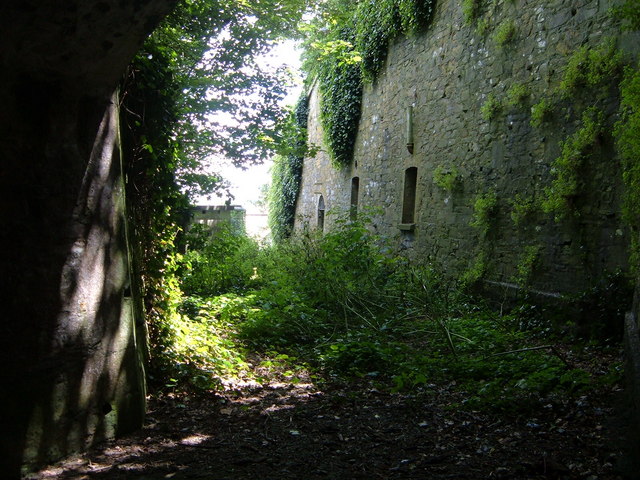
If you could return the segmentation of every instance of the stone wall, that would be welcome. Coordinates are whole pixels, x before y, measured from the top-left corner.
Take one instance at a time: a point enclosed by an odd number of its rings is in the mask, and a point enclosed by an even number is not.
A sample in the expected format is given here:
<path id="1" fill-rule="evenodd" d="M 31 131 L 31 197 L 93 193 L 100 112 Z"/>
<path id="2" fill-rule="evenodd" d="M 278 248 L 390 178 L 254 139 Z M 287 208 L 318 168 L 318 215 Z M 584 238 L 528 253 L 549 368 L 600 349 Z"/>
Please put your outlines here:
<path id="1" fill-rule="evenodd" d="M 205 225 L 210 228 L 212 233 L 218 230 L 224 225 L 228 225 L 232 232 L 236 234 L 241 235 L 246 232 L 246 211 L 242 206 L 236 205 L 199 205 L 191 208 L 191 224 L 195 223 Z"/>
<path id="2" fill-rule="evenodd" d="M 51 1 L 7 0 L 0 7 L 0 179 L 3 257 L 0 287 L 3 296 L 2 333 L 0 337 L 0 426 L 0 471 L 5 479 L 20 478 L 21 466 L 32 468 L 141 425 L 145 404 L 144 375 L 139 346 L 145 342 L 142 319 L 134 319 L 119 138 L 117 85 L 128 63 L 158 20 L 171 9 L 172 0 L 110 1 Z"/>
<path id="3" fill-rule="evenodd" d="M 517 226 L 511 219 L 512 205 L 517 195 L 526 200 L 540 200 L 552 180 L 551 163 L 561 152 L 561 142 L 578 129 L 582 111 L 591 103 L 593 93 L 586 90 L 571 99 L 559 102 L 550 121 L 537 128 L 531 126 L 530 106 L 555 92 L 570 55 L 583 45 L 598 46 L 611 36 L 630 54 L 637 54 L 637 37 L 620 33 L 620 27 L 610 18 L 609 9 L 614 2 L 603 0 L 499 0 L 492 3 L 482 18 L 489 23 L 486 33 L 479 33 L 476 24 L 465 24 L 459 0 L 438 0 L 434 20 L 426 32 L 413 38 L 400 38 L 391 45 L 384 71 L 372 85 L 365 86 L 362 113 L 352 166 L 338 170 L 331 166 L 326 151 L 305 160 L 302 185 L 297 206 L 296 228 L 318 225 L 318 203 L 321 196 L 327 211 L 345 211 L 350 207 L 352 178 L 359 177 L 358 208 L 380 207 L 382 212 L 373 214 L 373 226 L 405 255 L 420 261 L 433 260 L 450 272 L 463 275 L 484 260 L 485 280 L 500 290 L 519 289 L 518 270 L 527 252 L 537 252 L 529 288 L 545 296 L 579 292 L 593 285 L 612 272 L 626 268 L 628 233 L 620 221 L 621 177 L 610 131 L 603 135 L 592 158 L 585 163 L 581 172 L 582 189 L 575 201 L 576 211 L 557 223 L 551 214 L 535 212 Z M 491 121 L 483 119 L 480 108 L 491 94 L 504 101 L 511 86 L 519 82 L 531 92 L 524 105 L 507 106 Z M 495 191 L 498 205 L 485 238 L 471 223 L 476 196 Z M 406 168 L 417 167 L 415 218 L 408 226 L 402 223 L 403 186 Z M 309 142 L 322 145 L 322 133 L 319 123 L 319 94 L 315 86 L 310 90 Z M 492 36 L 504 22 L 515 23 L 514 39 L 501 47 Z M 439 187 L 434 180 L 436 170 L 459 172 L 455 189 Z M 613 125 L 618 102 L 616 88 L 611 88 L 604 105 L 607 126 Z M 414 153 L 407 148 L 407 110 L 412 107 Z M 324 228 L 331 228 L 332 215 L 327 216 Z"/>

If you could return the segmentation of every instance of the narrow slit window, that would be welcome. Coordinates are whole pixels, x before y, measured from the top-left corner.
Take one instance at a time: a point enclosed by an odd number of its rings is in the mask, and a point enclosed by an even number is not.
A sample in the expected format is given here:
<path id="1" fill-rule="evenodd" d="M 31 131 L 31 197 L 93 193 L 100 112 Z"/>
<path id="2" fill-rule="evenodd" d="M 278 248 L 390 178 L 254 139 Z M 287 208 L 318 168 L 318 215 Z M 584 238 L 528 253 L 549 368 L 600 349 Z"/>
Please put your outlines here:
<path id="1" fill-rule="evenodd" d="M 318 201 L 317 216 L 317 227 L 320 231 L 324 231 L 325 206 L 324 198 L 321 194 Z"/>
<path id="2" fill-rule="evenodd" d="M 359 188 L 359 177 L 353 177 L 351 181 L 351 189 L 350 212 L 350 216 L 351 220 L 355 220 L 357 217 L 358 208 Z"/>
<path id="3" fill-rule="evenodd" d="M 403 199 L 402 216 L 401 224 L 411 224 L 415 223 L 415 205 L 416 197 L 417 175 L 417 167 L 411 167 L 405 170 Z"/>

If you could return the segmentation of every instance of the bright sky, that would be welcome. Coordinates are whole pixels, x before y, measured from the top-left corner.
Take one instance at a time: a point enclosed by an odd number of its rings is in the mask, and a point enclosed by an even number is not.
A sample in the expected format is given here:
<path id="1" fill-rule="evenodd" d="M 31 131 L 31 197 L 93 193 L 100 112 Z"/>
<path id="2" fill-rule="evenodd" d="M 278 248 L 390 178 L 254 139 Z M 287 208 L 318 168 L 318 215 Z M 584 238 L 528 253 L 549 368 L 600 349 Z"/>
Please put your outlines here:
<path id="1" fill-rule="evenodd" d="M 214 162 L 216 172 L 231 183 L 231 192 L 235 198 L 231 204 L 240 205 L 246 209 L 248 214 L 264 213 L 255 204 L 260 198 L 262 185 L 270 183 L 270 174 L 271 160 L 262 165 L 252 166 L 244 170 L 235 167 L 228 161 L 224 159 Z M 273 50 L 272 54 L 264 58 L 265 62 L 274 66 L 287 65 L 294 73 L 296 84 L 290 87 L 290 91 L 285 100 L 285 104 L 290 105 L 295 103 L 302 87 L 302 80 L 300 74 L 300 51 L 296 49 L 293 41 L 285 41 Z M 199 204 L 211 204 L 218 205 L 223 204 L 228 199 L 224 197 L 212 197 L 210 201 L 204 198 L 199 199 Z"/>

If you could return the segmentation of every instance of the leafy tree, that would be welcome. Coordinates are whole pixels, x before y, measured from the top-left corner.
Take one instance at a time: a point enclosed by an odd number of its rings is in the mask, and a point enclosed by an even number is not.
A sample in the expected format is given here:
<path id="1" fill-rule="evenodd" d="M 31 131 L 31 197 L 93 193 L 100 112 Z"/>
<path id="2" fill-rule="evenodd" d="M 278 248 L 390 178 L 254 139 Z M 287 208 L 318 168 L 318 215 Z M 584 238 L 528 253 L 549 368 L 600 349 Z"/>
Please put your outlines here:
<path id="1" fill-rule="evenodd" d="M 239 166 L 260 162 L 282 137 L 280 125 L 287 113 L 279 106 L 287 84 L 285 71 L 266 68 L 259 60 L 279 39 L 294 35 L 296 26 L 306 8 L 307 0 L 181 0 L 173 12 L 152 34 L 131 64 L 121 86 L 123 148 L 127 177 L 127 190 L 137 274 L 141 281 L 138 287 L 145 299 L 150 322 L 153 345 L 161 346 L 162 321 L 175 308 L 180 231 L 187 218 L 189 199 L 223 190 L 227 186 L 220 176 L 202 173 L 214 157 L 223 155 Z"/>

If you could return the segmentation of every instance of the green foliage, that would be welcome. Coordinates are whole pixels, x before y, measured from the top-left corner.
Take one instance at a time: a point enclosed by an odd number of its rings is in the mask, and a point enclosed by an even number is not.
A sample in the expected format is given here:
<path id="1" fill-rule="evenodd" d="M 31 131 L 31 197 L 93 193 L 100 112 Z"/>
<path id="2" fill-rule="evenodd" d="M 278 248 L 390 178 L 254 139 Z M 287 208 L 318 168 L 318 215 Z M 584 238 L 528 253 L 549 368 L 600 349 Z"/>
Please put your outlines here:
<path id="1" fill-rule="evenodd" d="M 456 167 L 446 168 L 442 166 L 438 166 L 434 171 L 433 176 L 433 180 L 436 185 L 441 188 L 449 192 L 453 192 L 459 186 L 461 179 L 460 174 Z"/>
<path id="2" fill-rule="evenodd" d="M 623 4 L 612 9 L 614 16 L 622 20 L 623 24 L 622 28 L 625 30 L 636 30 L 640 29 L 640 3 L 636 0 L 626 0 Z"/>
<path id="3" fill-rule="evenodd" d="M 551 172 L 555 176 L 550 186 L 545 189 L 545 197 L 542 202 L 542 208 L 545 213 L 553 213 L 557 222 L 569 213 L 574 210 L 574 200 L 580 193 L 582 185 L 580 171 L 584 163 L 593 153 L 603 132 L 604 114 L 595 107 L 591 107 L 582 114 L 582 126 L 562 144 L 561 155 L 553 163 Z"/>
<path id="4" fill-rule="evenodd" d="M 215 241 L 216 255 L 229 271 L 252 271 L 251 278 L 226 284 L 234 292 L 209 297 L 209 292 L 220 293 L 220 287 L 199 286 L 206 296 L 175 297 L 172 314 L 161 324 L 165 331 L 162 355 L 158 360 L 167 387 L 206 390 L 223 388 L 229 378 L 244 378 L 250 375 L 245 353 L 249 350 L 266 357 L 258 370 L 286 370 L 283 374 L 295 377 L 295 369 L 288 365 L 294 361 L 335 377 L 366 376 L 377 379 L 378 388 L 398 390 L 422 389 L 428 384 L 457 385 L 473 408 L 503 411 L 528 412 L 552 401 L 553 396 L 579 394 L 594 383 L 586 372 L 569 368 L 551 349 L 537 347 L 549 332 L 527 320 L 531 316 L 521 308 L 508 315 L 497 316 L 475 302 L 460 288 L 460 284 L 429 264 L 418 265 L 390 256 L 388 247 L 372 233 L 365 211 L 356 222 L 349 221 L 347 213 L 337 219 L 337 228 L 322 236 L 309 233 L 268 246 L 253 245 L 241 252 L 236 239 L 220 238 Z M 531 273 L 538 252 L 532 246 L 523 257 L 521 274 Z M 183 277 L 188 278 L 198 266 L 183 263 Z M 208 245 L 198 254 L 205 254 L 213 245 Z"/>
<path id="5" fill-rule="evenodd" d="M 470 267 L 466 270 L 465 270 L 460 279 L 462 285 L 466 287 L 470 287 L 476 284 L 484 276 L 487 271 L 488 267 L 487 253 L 486 250 L 481 250 L 478 255 L 474 258 Z"/>
<path id="6" fill-rule="evenodd" d="M 582 46 L 570 58 L 565 69 L 559 88 L 560 95 L 565 98 L 572 98 L 582 88 L 607 88 L 620 73 L 622 69 L 623 60 L 621 52 L 617 50 L 613 41 L 604 42 L 599 48 L 594 49 L 587 45 Z"/>
<path id="7" fill-rule="evenodd" d="M 321 120 L 329 153 L 333 164 L 338 168 L 351 163 L 360 114 L 363 81 L 374 81 L 385 63 L 389 42 L 401 34 L 411 34 L 426 26 L 432 15 L 434 0 L 385 0 L 378 2 L 367 0 L 355 4 L 346 0 L 332 0 L 322 4 L 318 13 L 311 22 L 302 28 L 306 35 L 304 68 L 312 79 L 317 78 L 322 97 Z"/>
<path id="8" fill-rule="evenodd" d="M 516 33 L 516 27 L 514 22 L 509 20 L 501 23 L 497 28 L 493 36 L 493 39 L 498 46 L 503 47 L 509 43 L 514 40 Z"/>
<path id="9" fill-rule="evenodd" d="M 514 280 L 521 286 L 525 286 L 530 282 L 536 263 L 538 260 L 542 247 L 539 245 L 530 245 L 525 247 L 517 266 L 517 273 Z"/>
<path id="10" fill-rule="evenodd" d="M 191 249 L 184 256 L 184 265 L 181 272 L 182 290 L 188 295 L 195 295 L 208 297 L 230 292 L 241 292 L 245 290 L 251 285 L 254 272 L 253 265 L 249 259 L 254 256 L 258 248 L 257 243 L 252 239 L 244 235 L 234 232 L 230 225 L 223 225 L 215 232 L 200 250 Z"/>
<path id="11" fill-rule="evenodd" d="M 537 205 L 533 198 L 523 198 L 520 194 L 516 194 L 515 198 L 511 202 L 512 207 L 511 216 L 514 225 L 518 226 L 522 224 L 535 210 Z"/>
<path id="12" fill-rule="evenodd" d="M 302 178 L 302 169 L 304 156 L 297 152 L 292 152 L 287 155 L 275 157 L 271 175 L 271 183 L 268 194 L 268 200 L 269 210 L 268 219 L 272 237 L 276 242 L 288 237 L 291 233 L 294 225 L 296 204 Z M 308 99 L 306 95 L 302 94 L 291 119 L 300 132 L 306 132 L 308 112 Z M 302 150 L 307 145 L 304 139 L 299 139 L 294 142 Z"/>
<path id="13" fill-rule="evenodd" d="M 243 302 L 236 297 L 228 296 L 209 300 L 195 297 L 186 297 L 182 303 L 183 310 L 186 303 L 190 304 L 189 315 L 174 312 L 161 321 L 163 343 L 155 348 L 158 352 L 154 360 L 155 374 L 164 380 L 164 387 L 186 389 L 198 391 L 220 389 L 223 381 L 231 378 L 245 375 L 249 367 L 244 348 L 229 335 L 234 330 L 236 320 L 224 311 L 230 309 L 229 304 L 237 304 Z"/>
<path id="14" fill-rule="evenodd" d="M 356 28 L 356 50 L 362 55 L 362 71 L 366 80 L 371 81 L 376 78 L 384 64 L 386 58 L 389 42 L 401 31 L 401 25 L 399 13 L 396 7 L 396 0 L 365 0 L 358 3 L 354 21 Z"/>
<path id="15" fill-rule="evenodd" d="M 401 24 L 402 32 L 408 35 L 416 33 L 426 27 L 431 19 L 435 8 L 435 0 L 398 0 L 396 2 Z"/>
<path id="16" fill-rule="evenodd" d="M 480 112 L 483 119 L 487 121 L 491 121 L 499 114 L 503 107 L 501 101 L 497 99 L 493 93 L 490 93 L 481 107 Z"/>
<path id="17" fill-rule="evenodd" d="M 495 219 L 498 207 L 498 200 L 496 192 L 491 190 L 486 193 L 478 195 L 475 199 L 473 209 L 474 209 L 472 221 L 470 223 L 471 226 L 480 230 L 482 237 L 486 237 Z"/>
<path id="18" fill-rule="evenodd" d="M 481 3 L 480 5 L 480 0 L 462 0 L 461 7 L 462 7 L 463 15 L 466 24 L 471 24 L 478 17 L 480 9 Z"/>
<path id="19" fill-rule="evenodd" d="M 361 66 L 364 77 L 367 81 L 373 81 L 378 75 L 385 62 L 389 44 L 393 39 L 401 34 L 411 34 L 425 27 L 431 17 L 433 10 L 434 0 L 365 0 L 358 3 L 353 23 L 356 27 L 356 49 L 362 56 Z"/>
<path id="20" fill-rule="evenodd" d="M 538 128 L 542 127 L 543 123 L 549 121 L 553 113 L 554 106 L 552 100 L 544 99 L 539 102 L 535 104 L 531 107 L 531 118 L 530 122 L 533 127 Z"/>
<path id="21" fill-rule="evenodd" d="M 485 36 L 489 30 L 490 26 L 490 21 L 486 18 L 479 18 L 477 22 L 476 29 L 476 33 L 481 36 Z"/>
<path id="22" fill-rule="evenodd" d="M 640 69 L 627 67 L 624 72 L 623 80 L 620 85 L 621 105 L 621 117 L 615 126 L 614 133 L 617 148 L 622 160 L 622 176 L 625 188 L 624 193 L 622 211 L 624 220 L 634 230 L 631 240 L 631 256 L 630 263 L 635 272 L 640 272 L 640 241 L 636 232 L 640 226 Z"/>
<path id="23" fill-rule="evenodd" d="M 164 352 L 171 350 L 172 330 L 164 323 L 175 317 L 176 299 L 180 294 L 177 277 L 181 263 L 179 252 L 183 249 L 182 227 L 188 223 L 189 198 L 221 192 L 227 187 L 219 176 L 205 173 L 209 158 L 223 153 L 238 164 L 259 161 L 274 145 L 264 139 L 279 139 L 283 112 L 279 105 L 286 82 L 281 72 L 262 69 L 255 59 L 285 33 L 293 31 L 305 7 L 304 0 L 267 0 L 256 3 L 186 0 L 179 3 L 147 40 L 132 62 L 121 86 L 121 112 L 123 163 L 126 170 L 128 207 L 131 229 L 136 297 L 144 297 L 138 308 L 149 324 L 152 364 L 150 368 L 153 373 Z M 235 122 L 220 124 L 220 116 L 233 118 Z"/>
<path id="24" fill-rule="evenodd" d="M 352 159 L 360 115 L 362 96 L 362 80 L 360 67 L 356 64 L 334 62 L 328 65 L 324 73 L 319 79 L 319 83 L 322 100 L 320 118 L 323 128 L 325 144 L 327 145 L 333 165 L 339 168 L 349 165 Z"/>
<path id="25" fill-rule="evenodd" d="M 524 106 L 527 102 L 530 96 L 530 92 L 527 86 L 521 83 L 514 83 L 507 92 L 506 100 L 506 104 L 513 107 Z"/>

